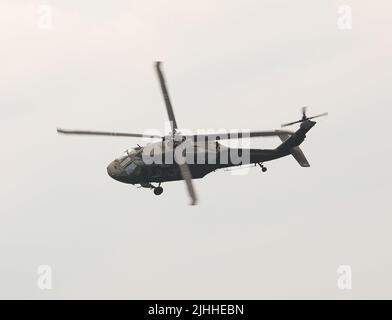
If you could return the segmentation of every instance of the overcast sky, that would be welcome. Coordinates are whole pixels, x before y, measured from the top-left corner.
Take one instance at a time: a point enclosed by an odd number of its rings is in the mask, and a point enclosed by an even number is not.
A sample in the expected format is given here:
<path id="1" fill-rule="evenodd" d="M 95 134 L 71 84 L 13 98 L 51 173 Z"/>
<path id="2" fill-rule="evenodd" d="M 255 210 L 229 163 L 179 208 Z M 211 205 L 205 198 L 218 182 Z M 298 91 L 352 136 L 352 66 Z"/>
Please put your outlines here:
<path id="1" fill-rule="evenodd" d="M 163 0 L 102 2 L 73 0 L 20 1 L 2 0 L 0 6 L 0 126 L 1 146 L 0 223 L 0 298 L 110 298 L 133 299 L 250 298 L 392 298 L 391 168 L 392 153 L 390 140 L 392 51 L 390 1 L 324 1 L 303 0 L 293 1 Z M 163 131 L 167 117 L 153 66 L 154 60 L 162 60 L 179 128 L 236 129 L 266 130 L 279 128 L 281 123 L 298 120 L 302 105 L 309 105 L 309 115 L 329 111 L 329 116 L 318 121 L 301 147 L 311 164 L 311 168 L 301 168 L 291 156 L 267 164 L 268 173 L 253 167 L 247 174 L 219 171 L 194 182 L 200 201 L 198 206 L 190 207 L 183 182 L 164 183 L 164 194 L 157 198 L 151 191 L 113 181 L 106 173 L 107 164 L 128 148 L 142 141 L 130 138 L 58 136 L 55 127 L 142 132 L 148 128 Z M 37 269 L 41 264 L 52 267 L 52 290 L 39 290 Z M 352 290 L 339 290 L 337 269 L 341 264 L 352 267 Z M 343 4 L 352 8 L 352 29 L 338 28 L 339 8 Z M 253 147 L 272 148 L 280 144 L 276 138 L 252 140 Z"/>

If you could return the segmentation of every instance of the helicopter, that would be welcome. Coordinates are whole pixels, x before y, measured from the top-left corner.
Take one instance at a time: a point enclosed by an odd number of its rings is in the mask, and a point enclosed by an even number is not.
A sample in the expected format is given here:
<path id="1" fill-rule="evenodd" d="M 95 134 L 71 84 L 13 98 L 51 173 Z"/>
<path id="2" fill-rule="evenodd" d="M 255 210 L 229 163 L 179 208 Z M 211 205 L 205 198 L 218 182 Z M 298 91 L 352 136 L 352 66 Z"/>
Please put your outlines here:
<path id="1" fill-rule="evenodd" d="M 198 200 L 192 180 L 201 178 L 218 169 L 247 165 L 260 166 L 262 172 L 267 172 L 265 162 L 291 155 L 303 167 L 310 167 L 309 163 L 299 146 L 305 139 L 307 132 L 317 123 L 311 119 L 329 115 L 325 113 L 310 117 L 306 115 L 307 106 L 302 108 L 302 116 L 300 120 L 280 125 L 282 128 L 299 123 L 300 127 L 296 132 L 282 129 L 263 131 L 218 132 L 214 133 L 192 134 L 182 134 L 178 127 L 169 95 L 164 75 L 161 68 L 161 61 L 156 61 L 155 67 L 170 124 L 171 131 L 165 135 L 100 131 L 74 130 L 57 128 L 57 133 L 72 135 L 90 135 L 128 137 L 158 140 L 142 146 L 138 145 L 134 148 L 128 149 L 121 156 L 110 162 L 107 168 L 107 172 L 110 177 L 120 182 L 152 189 L 155 195 L 159 195 L 163 193 L 162 183 L 166 182 L 184 180 L 191 201 L 190 205 L 196 205 Z M 274 149 L 231 148 L 218 142 L 223 140 L 252 138 L 256 137 L 279 137 L 282 143 Z"/>

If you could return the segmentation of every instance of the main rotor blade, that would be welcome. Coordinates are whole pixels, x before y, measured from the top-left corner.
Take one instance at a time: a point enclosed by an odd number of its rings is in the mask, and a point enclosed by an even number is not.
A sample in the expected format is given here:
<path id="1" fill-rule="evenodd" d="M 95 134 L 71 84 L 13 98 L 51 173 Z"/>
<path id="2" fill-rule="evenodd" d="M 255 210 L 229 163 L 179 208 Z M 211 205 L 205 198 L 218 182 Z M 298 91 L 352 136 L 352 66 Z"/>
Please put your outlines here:
<path id="1" fill-rule="evenodd" d="M 265 137 L 280 136 L 280 134 L 286 134 L 290 135 L 290 136 L 294 134 L 294 132 L 285 130 L 274 130 L 272 131 L 256 131 L 250 132 L 250 137 Z"/>
<path id="2" fill-rule="evenodd" d="M 129 133 L 111 132 L 97 131 L 77 130 L 70 130 L 57 128 L 57 132 L 63 134 L 84 135 L 91 135 L 110 136 L 114 136 L 131 137 L 152 138 L 162 138 L 162 136 L 156 135 L 150 135 L 135 133 Z"/>
<path id="3" fill-rule="evenodd" d="M 323 113 L 315 116 L 313 116 L 306 119 L 312 119 L 324 116 L 327 116 L 328 114 L 328 112 Z"/>
<path id="4" fill-rule="evenodd" d="M 191 202 L 190 205 L 196 205 L 197 203 L 197 198 L 194 187 L 193 188 L 192 177 L 188 164 L 186 163 L 183 164 L 179 164 L 179 169 L 180 167 L 181 174 L 186 184 L 187 190 L 191 198 Z"/>
<path id="5" fill-rule="evenodd" d="M 191 197 L 191 201 L 190 205 L 196 205 L 197 201 L 197 198 L 195 190 L 193 186 L 191 172 L 189 167 L 185 160 L 186 159 L 181 159 L 177 158 L 181 155 L 174 153 L 175 160 L 179 167 L 181 175 L 186 185 L 188 193 Z"/>
<path id="6" fill-rule="evenodd" d="M 165 79 L 161 70 L 160 66 L 161 62 L 157 60 L 156 65 L 156 69 L 158 76 L 162 92 L 166 107 L 169 119 L 171 123 L 172 131 L 173 132 L 178 128 L 174 113 L 170 99 L 166 84 Z"/>
<path id="7" fill-rule="evenodd" d="M 270 137 L 279 136 L 280 134 L 284 134 L 293 135 L 294 133 L 290 131 L 284 130 L 273 130 L 271 131 L 261 131 L 239 132 L 216 133 L 210 134 L 204 134 L 189 136 L 184 136 L 188 139 L 192 139 L 195 141 L 199 139 L 200 140 L 206 139 L 217 140 L 222 140 L 237 139 L 246 138 L 251 137 L 249 138 L 262 137 Z"/>

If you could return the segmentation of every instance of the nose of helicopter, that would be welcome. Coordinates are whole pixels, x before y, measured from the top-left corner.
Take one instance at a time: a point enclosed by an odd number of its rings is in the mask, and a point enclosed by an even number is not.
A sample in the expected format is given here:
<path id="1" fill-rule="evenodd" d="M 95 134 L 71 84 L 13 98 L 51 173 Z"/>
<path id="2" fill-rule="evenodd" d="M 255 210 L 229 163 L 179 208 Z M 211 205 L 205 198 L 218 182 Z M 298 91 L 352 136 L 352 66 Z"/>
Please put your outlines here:
<path id="1" fill-rule="evenodd" d="M 114 160 L 107 166 L 107 171 L 109 176 L 117 180 L 120 176 L 120 167 L 118 161 Z"/>

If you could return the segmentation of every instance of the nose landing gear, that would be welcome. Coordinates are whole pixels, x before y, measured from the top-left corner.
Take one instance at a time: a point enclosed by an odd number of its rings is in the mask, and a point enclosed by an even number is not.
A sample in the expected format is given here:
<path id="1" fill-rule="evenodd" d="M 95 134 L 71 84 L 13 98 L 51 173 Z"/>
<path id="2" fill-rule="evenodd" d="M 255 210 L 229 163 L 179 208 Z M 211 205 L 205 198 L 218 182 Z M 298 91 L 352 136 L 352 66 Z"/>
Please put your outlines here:
<path id="1" fill-rule="evenodd" d="M 267 170 L 267 169 L 262 163 L 258 163 L 258 164 L 261 168 L 262 172 L 266 172 Z"/>

